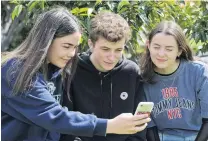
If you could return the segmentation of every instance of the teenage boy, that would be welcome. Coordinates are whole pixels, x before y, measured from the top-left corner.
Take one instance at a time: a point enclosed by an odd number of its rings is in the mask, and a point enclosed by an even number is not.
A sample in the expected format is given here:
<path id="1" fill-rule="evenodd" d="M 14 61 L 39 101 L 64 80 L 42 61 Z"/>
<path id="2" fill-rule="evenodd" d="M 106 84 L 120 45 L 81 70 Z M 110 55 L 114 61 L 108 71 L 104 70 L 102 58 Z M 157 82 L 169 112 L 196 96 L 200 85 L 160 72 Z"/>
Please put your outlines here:
<path id="1" fill-rule="evenodd" d="M 86 114 L 94 114 L 101 118 L 112 118 L 122 113 L 131 113 L 133 114 L 143 94 L 139 92 L 141 88 L 140 78 L 138 65 L 132 61 L 126 59 L 123 55 L 124 48 L 126 44 L 129 40 L 131 36 L 131 31 L 129 26 L 126 20 L 119 15 L 109 12 L 105 12 L 97 15 L 91 20 L 88 43 L 90 51 L 83 53 L 78 56 L 79 59 L 76 72 L 71 84 L 70 94 L 70 98 L 73 104 L 73 111 L 79 111 Z M 87 137 L 78 137 L 83 141 L 141 141 L 145 140 L 145 133 L 146 132 L 142 131 L 138 133 L 133 135 L 108 135 L 104 137 L 95 136 L 91 138 Z M 64 100 L 65 105 L 69 101 L 66 96 Z M 65 140 L 67 140 L 67 136 L 65 136 Z"/>

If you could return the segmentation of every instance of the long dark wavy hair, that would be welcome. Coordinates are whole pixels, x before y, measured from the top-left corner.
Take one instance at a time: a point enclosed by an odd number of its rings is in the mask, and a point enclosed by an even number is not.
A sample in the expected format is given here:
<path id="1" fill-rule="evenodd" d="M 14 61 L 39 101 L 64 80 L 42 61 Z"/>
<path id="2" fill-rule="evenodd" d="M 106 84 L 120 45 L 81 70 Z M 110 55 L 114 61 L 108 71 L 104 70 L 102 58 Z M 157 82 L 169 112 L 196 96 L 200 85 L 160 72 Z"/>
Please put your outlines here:
<path id="1" fill-rule="evenodd" d="M 78 21 L 76 17 L 69 13 L 67 9 L 61 7 L 57 7 L 45 12 L 39 16 L 30 32 L 26 39 L 22 43 L 21 45 L 14 50 L 8 53 L 4 57 L 4 61 L 2 62 L 2 66 L 6 62 L 11 59 L 15 59 L 15 63 L 11 66 L 7 73 L 8 77 L 8 81 L 11 81 L 11 74 L 17 73 L 17 77 L 15 79 L 13 90 L 13 94 L 16 95 L 22 93 L 30 88 L 33 84 L 33 80 L 37 73 L 37 72 L 41 71 L 46 79 L 47 77 L 47 71 L 48 65 L 46 60 L 49 47 L 54 39 L 72 34 L 76 32 L 80 32 L 81 34 L 81 29 Z M 63 70 L 63 79 L 67 81 L 67 92 L 69 92 L 70 83 L 73 76 L 75 72 L 77 61 L 77 50 L 75 55 L 67 64 Z"/>
<path id="2" fill-rule="evenodd" d="M 181 55 L 176 59 L 178 59 L 182 58 L 188 61 L 193 61 L 193 57 L 192 52 L 189 46 L 184 33 L 180 26 L 176 23 L 172 21 L 163 21 L 157 25 L 150 33 L 148 37 L 149 44 L 150 44 L 154 36 L 159 33 L 164 33 L 164 34 L 173 36 L 177 42 L 179 50 L 183 51 L 182 52 Z M 143 79 L 144 82 L 150 83 L 154 83 L 153 79 L 154 75 L 154 70 L 155 66 L 151 59 L 149 50 L 146 46 L 145 52 L 142 57 L 141 60 L 140 65 L 141 63 L 141 75 Z"/>

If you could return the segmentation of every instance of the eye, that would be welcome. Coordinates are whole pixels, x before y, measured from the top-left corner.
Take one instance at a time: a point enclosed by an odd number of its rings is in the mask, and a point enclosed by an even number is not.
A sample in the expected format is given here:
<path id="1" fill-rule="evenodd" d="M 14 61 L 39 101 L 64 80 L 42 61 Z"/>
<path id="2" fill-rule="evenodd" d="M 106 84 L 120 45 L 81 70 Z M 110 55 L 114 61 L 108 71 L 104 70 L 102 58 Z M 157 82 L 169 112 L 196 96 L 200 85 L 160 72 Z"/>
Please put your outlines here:
<path id="1" fill-rule="evenodd" d="M 79 46 L 62 46 L 66 49 L 75 49 Z"/>
<path id="2" fill-rule="evenodd" d="M 120 50 L 116 50 L 116 52 L 122 52 L 122 49 L 118 49 Z"/>
<path id="3" fill-rule="evenodd" d="M 170 52 L 173 50 L 171 49 L 165 49 Z"/>
<path id="4" fill-rule="evenodd" d="M 155 49 L 159 49 L 161 47 L 157 46 L 152 47 Z"/>
<path id="5" fill-rule="evenodd" d="M 107 48 L 102 48 L 102 50 L 106 51 L 110 50 Z"/>
<path id="6" fill-rule="evenodd" d="M 70 46 L 62 46 L 67 49 L 72 47 Z"/>

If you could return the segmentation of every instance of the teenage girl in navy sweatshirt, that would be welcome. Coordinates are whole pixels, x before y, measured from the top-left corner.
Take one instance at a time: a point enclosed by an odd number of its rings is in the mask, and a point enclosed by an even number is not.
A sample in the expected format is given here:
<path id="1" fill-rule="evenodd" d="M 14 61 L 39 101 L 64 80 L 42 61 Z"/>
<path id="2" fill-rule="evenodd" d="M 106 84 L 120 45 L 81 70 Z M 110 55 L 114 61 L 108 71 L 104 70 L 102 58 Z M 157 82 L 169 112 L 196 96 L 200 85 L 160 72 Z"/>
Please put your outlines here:
<path id="1" fill-rule="evenodd" d="M 81 136 L 90 136 L 97 135 L 104 136 L 108 133 L 123 134 L 132 134 L 142 130 L 146 127 L 146 123 L 149 119 L 143 119 L 146 115 L 138 116 L 134 116 L 131 114 L 122 114 L 112 119 L 100 119 L 93 115 L 87 115 L 76 112 L 69 112 L 67 108 L 61 106 L 62 98 L 62 84 L 63 77 L 67 74 L 72 76 L 75 70 L 77 48 L 81 35 L 80 28 L 77 19 L 66 10 L 61 8 L 51 10 L 40 15 L 26 39 L 20 46 L 13 51 L 6 54 L 2 59 L 2 63 L 1 70 L 2 74 L 1 81 L 1 122 L 2 124 L 1 129 L 2 141 L 58 141 L 59 139 L 60 133 Z M 135 126 L 140 124 L 143 123 L 143 126 Z M 68 79 L 68 84 L 70 83 L 70 79 Z"/>

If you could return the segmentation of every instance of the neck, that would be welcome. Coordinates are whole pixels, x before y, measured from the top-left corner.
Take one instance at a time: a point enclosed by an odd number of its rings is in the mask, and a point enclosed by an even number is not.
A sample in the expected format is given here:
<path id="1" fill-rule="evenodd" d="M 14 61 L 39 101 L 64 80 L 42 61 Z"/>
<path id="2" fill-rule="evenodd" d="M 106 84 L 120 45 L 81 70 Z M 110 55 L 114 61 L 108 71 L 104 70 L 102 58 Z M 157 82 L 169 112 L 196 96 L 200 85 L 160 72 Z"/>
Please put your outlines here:
<path id="1" fill-rule="evenodd" d="M 95 68 L 99 71 L 102 72 L 107 72 L 107 71 L 101 68 L 96 61 L 96 58 L 95 60 L 93 54 L 90 55 L 90 60 Z"/>
<path id="2" fill-rule="evenodd" d="M 162 68 L 162 69 L 156 67 L 154 70 L 158 73 L 161 74 L 170 74 L 176 71 L 180 63 L 180 61 L 178 58 L 173 64 L 166 68 Z"/>

